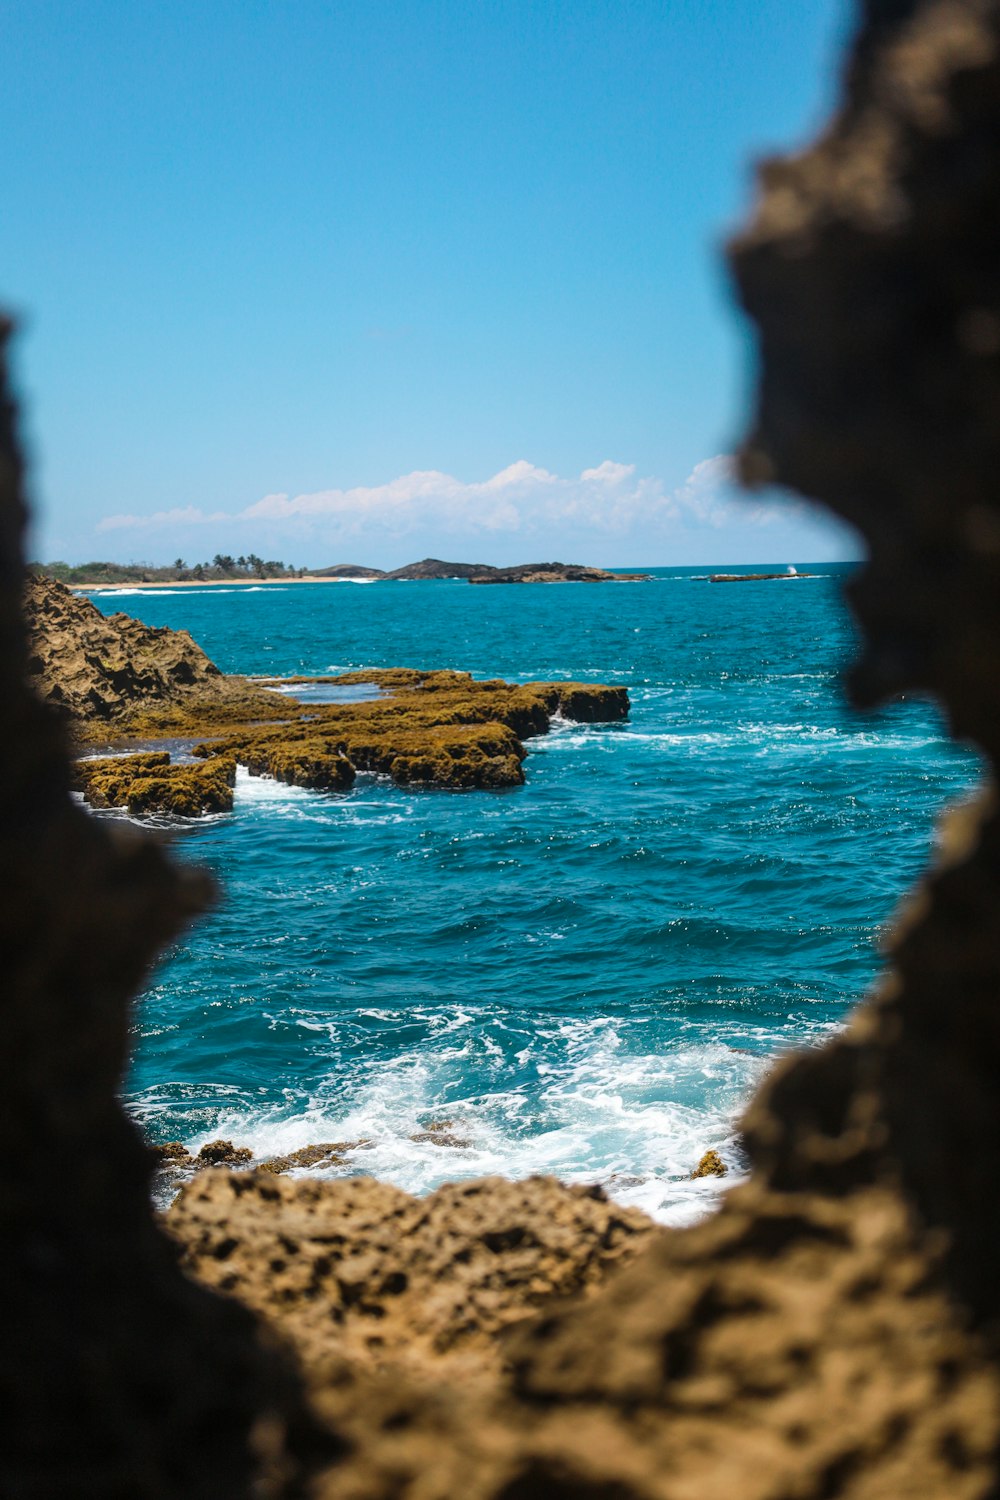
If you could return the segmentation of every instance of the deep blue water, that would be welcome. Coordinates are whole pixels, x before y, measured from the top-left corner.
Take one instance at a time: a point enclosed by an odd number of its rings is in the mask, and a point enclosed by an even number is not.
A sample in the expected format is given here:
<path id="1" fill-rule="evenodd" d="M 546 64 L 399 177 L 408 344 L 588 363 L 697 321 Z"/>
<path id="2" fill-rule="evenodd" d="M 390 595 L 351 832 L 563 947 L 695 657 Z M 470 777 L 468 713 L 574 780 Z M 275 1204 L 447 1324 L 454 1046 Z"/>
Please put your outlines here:
<path id="1" fill-rule="evenodd" d="M 928 855 L 936 811 L 975 782 L 977 761 L 948 743 L 935 710 L 914 700 L 862 719 L 846 708 L 837 683 L 854 635 L 829 566 L 814 580 L 722 586 L 663 569 L 654 583 L 480 588 L 457 582 L 321 585 L 97 595 L 100 608 L 188 630 L 224 670 L 285 675 L 374 666 L 452 667 L 515 680 L 570 678 L 626 684 L 633 700 L 630 721 L 612 726 L 562 726 L 529 744 L 526 787 L 501 793 L 406 791 L 367 775 L 346 795 L 311 793 L 240 774 L 235 812 L 176 831 L 177 852 L 214 868 L 226 893 L 222 905 L 168 954 L 139 1005 L 127 1105 L 155 1138 L 201 1143 L 221 1134 L 264 1150 L 288 1150 L 313 1141 L 367 1138 L 351 1165 L 418 1191 L 462 1175 L 540 1171 L 608 1183 L 615 1195 L 676 1223 L 705 1208 L 716 1186 L 685 1179 L 706 1147 L 738 1163 L 733 1128 L 743 1102 L 775 1053 L 823 1040 L 879 971 L 878 935 Z M 470 1145 L 457 1149 L 409 1138 L 442 1117 Z"/>

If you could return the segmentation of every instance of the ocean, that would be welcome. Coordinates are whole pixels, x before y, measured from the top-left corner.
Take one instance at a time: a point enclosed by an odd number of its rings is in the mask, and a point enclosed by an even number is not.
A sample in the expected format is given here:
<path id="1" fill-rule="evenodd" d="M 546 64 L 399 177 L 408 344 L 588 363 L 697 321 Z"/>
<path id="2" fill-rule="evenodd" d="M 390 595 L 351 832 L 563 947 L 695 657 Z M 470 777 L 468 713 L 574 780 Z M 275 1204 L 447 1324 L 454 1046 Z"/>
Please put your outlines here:
<path id="1" fill-rule="evenodd" d="M 341 1172 L 365 1172 L 420 1194 L 445 1181 L 485 1174 L 554 1173 L 569 1181 L 601 1182 L 611 1195 L 673 1225 L 697 1219 L 744 1168 L 737 1129 L 740 1110 L 776 1055 L 824 1042 L 880 971 L 879 945 L 900 896 L 928 859 L 937 812 L 976 783 L 979 761 L 949 741 L 935 707 L 915 699 L 863 717 L 847 709 L 838 681 L 855 639 L 837 584 L 848 568 L 817 564 L 814 579 L 712 586 L 702 570 L 657 569 L 650 584 L 473 587 L 458 581 L 122 591 L 92 596 L 106 614 L 120 609 L 150 624 L 186 628 L 224 671 L 285 676 L 371 667 L 454 668 L 508 680 L 573 679 L 626 685 L 633 705 L 629 721 L 608 725 L 555 724 L 550 735 L 529 741 L 525 787 L 499 792 L 408 791 L 363 774 L 348 794 L 321 794 L 239 774 L 234 812 L 170 829 L 176 856 L 211 867 L 223 888 L 223 902 L 167 953 L 137 1005 L 125 1105 L 154 1141 L 181 1139 L 192 1148 L 222 1136 L 267 1155 L 322 1141 L 359 1141 Z M 689 1179 L 705 1149 L 716 1148 L 731 1169 L 726 1179 Z"/>

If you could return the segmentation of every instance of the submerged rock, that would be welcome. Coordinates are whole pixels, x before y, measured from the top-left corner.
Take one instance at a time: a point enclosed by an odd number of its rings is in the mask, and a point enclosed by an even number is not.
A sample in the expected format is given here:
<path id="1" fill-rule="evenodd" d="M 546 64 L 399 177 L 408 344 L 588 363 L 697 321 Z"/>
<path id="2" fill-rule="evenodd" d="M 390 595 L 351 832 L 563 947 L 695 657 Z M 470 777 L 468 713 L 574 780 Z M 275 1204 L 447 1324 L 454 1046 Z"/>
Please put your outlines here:
<path id="1" fill-rule="evenodd" d="M 428 1122 L 424 1128 L 408 1137 L 413 1143 L 428 1144 L 455 1149 L 466 1149 L 472 1144 L 470 1140 L 456 1133 L 455 1122 L 450 1119 L 443 1119 Z"/>
<path id="2" fill-rule="evenodd" d="M 255 1163 L 255 1170 L 278 1175 L 294 1170 L 318 1167 L 340 1166 L 348 1153 L 366 1144 L 364 1140 L 312 1144 L 283 1155 L 266 1158 Z"/>
<path id="3" fill-rule="evenodd" d="M 249 1147 L 236 1147 L 230 1139 L 219 1139 L 205 1144 L 200 1148 L 196 1159 L 199 1164 L 206 1166 L 226 1165 L 231 1166 L 240 1166 L 249 1165 L 253 1159 L 253 1152 Z"/>

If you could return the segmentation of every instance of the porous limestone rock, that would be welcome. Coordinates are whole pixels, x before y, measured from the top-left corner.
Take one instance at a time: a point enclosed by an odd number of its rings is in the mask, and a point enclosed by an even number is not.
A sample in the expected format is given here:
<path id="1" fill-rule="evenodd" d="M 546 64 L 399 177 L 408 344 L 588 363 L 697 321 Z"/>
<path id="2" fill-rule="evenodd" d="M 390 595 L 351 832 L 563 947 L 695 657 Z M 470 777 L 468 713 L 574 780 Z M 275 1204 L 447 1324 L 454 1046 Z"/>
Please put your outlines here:
<path id="1" fill-rule="evenodd" d="M 579 722 L 614 722 L 625 718 L 631 708 L 626 688 L 572 682 L 513 685 L 500 680 L 476 681 L 467 673 L 388 669 L 346 673 L 334 679 L 292 679 L 293 683 L 332 681 L 345 686 L 371 684 L 380 688 L 385 696 L 373 701 L 308 706 L 295 722 L 258 725 L 195 744 L 195 756 L 231 756 L 257 774 L 279 775 L 301 785 L 329 788 L 333 772 L 343 772 L 342 786 L 351 784 L 352 769 L 390 776 L 397 784 L 459 789 L 497 789 L 524 784 L 525 739 L 547 732 L 556 713 Z"/>
<path id="2" fill-rule="evenodd" d="M 262 1171 L 239 1174 L 204 1172 L 184 1187 L 166 1216 L 166 1224 L 183 1248 L 183 1266 L 207 1284 L 237 1296 L 291 1336 L 305 1368 L 322 1367 L 331 1354 L 426 1364 L 462 1353 L 477 1367 L 495 1367 L 501 1359 L 497 1335 L 551 1300 L 596 1289 L 614 1267 L 634 1258 L 642 1242 L 659 1233 L 644 1214 L 612 1204 L 599 1188 L 565 1186 L 551 1177 L 514 1183 L 495 1177 L 442 1187 L 421 1200 L 367 1177 L 289 1182 Z"/>

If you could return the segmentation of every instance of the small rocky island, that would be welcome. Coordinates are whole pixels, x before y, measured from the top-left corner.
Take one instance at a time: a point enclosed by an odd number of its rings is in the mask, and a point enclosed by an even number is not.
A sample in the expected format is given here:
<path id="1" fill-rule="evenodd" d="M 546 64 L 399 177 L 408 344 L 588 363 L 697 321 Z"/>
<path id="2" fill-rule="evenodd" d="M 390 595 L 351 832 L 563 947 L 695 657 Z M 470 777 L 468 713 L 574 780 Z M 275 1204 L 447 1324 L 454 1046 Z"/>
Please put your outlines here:
<path id="1" fill-rule="evenodd" d="M 529 563 L 502 568 L 480 563 L 447 562 L 432 557 L 387 572 L 354 564 L 340 564 L 307 573 L 306 578 L 363 579 L 367 581 L 411 581 L 464 580 L 474 584 L 582 582 L 624 582 L 649 581 L 650 575 L 645 573 L 615 572 L 595 567 L 557 562 Z"/>
<path id="2" fill-rule="evenodd" d="M 735 583 L 755 581 L 792 581 L 812 578 L 817 575 L 809 573 L 799 572 L 793 569 L 780 572 L 730 573 L 711 574 L 709 578 L 710 583 Z"/>
<path id="3" fill-rule="evenodd" d="M 490 569 L 488 573 L 471 576 L 468 581 L 474 584 L 515 584 L 577 582 L 596 583 L 619 582 L 640 582 L 649 581 L 651 575 L 640 573 L 615 573 L 604 569 L 552 562 L 546 563 L 526 564 L 504 569 Z"/>
<path id="4" fill-rule="evenodd" d="M 582 723 L 624 720 L 631 706 L 625 688 L 572 682 L 508 683 L 502 680 L 476 681 L 467 672 L 373 669 L 331 677 L 280 679 L 260 680 L 223 674 L 186 632 L 150 627 L 121 613 L 108 616 L 54 580 L 33 574 L 27 581 L 25 605 L 32 643 L 30 671 L 37 692 L 69 721 L 77 746 L 102 752 L 76 762 L 77 785 L 86 800 L 96 807 L 125 807 L 133 814 L 159 812 L 188 816 L 231 810 L 237 767 L 293 785 L 333 792 L 349 790 L 359 772 L 381 773 L 401 785 L 461 789 L 500 789 L 524 784 L 525 740 L 547 732 L 554 714 Z M 327 702 L 307 700 L 316 687 L 373 689 L 365 701 Z"/>

